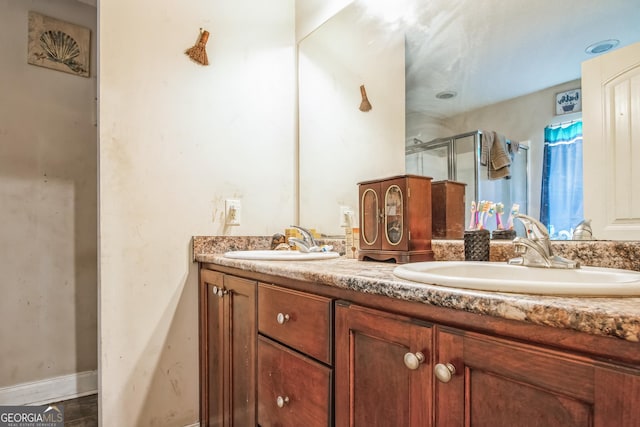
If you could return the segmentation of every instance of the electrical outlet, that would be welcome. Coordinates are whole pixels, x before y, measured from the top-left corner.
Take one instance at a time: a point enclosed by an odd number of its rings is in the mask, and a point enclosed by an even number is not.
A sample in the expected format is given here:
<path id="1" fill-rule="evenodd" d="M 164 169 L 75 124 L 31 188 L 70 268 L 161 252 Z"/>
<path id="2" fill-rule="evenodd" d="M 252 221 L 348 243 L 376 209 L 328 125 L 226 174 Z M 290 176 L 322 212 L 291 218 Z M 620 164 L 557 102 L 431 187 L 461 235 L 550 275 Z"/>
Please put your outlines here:
<path id="1" fill-rule="evenodd" d="M 350 207 L 346 206 L 340 206 L 340 215 L 339 226 L 342 227 L 346 227 L 353 226 L 354 219 L 353 216 L 354 215 L 353 211 Z M 348 223 L 348 218 L 350 218 L 350 220 Z"/>
<path id="2" fill-rule="evenodd" d="M 225 221 L 226 225 L 235 226 L 239 226 L 241 223 L 241 204 L 240 200 L 234 199 L 225 199 Z"/>

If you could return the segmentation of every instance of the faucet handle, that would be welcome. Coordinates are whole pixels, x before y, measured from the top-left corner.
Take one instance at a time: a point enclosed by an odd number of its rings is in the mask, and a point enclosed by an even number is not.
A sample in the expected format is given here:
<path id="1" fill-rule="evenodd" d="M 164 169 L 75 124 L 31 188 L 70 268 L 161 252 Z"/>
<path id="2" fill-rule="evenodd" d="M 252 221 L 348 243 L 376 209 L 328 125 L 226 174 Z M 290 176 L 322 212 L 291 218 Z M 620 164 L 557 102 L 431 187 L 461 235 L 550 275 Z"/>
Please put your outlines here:
<path id="1" fill-rule="evenodd" d="M 535 240 L 549 239 L 550 238 L 548 230 L 544 224 L 532 217 L 522 213 L 518 213 L 513 216 L 522 222 L 525 228 L 527 234 L 527 238 Z"/>

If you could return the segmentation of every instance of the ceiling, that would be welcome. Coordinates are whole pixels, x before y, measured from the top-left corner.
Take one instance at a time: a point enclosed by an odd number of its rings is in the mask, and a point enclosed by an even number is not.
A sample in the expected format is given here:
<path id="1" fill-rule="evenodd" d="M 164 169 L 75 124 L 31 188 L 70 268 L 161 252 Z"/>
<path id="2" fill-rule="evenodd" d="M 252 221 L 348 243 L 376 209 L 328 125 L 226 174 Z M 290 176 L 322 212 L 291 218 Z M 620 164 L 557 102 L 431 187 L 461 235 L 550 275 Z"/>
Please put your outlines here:
<path id="1" fill-rule="evenodd" d="M 617 48 L 640 41 L 640 1 L 636 0 L 439 0 L 409 0 L 409 8 L 405 9 L 406 63 L 407 113 L 418 112 L 444 117 L 537 91 L 579 78 L 581 62 L 595 56 L 585 53 L 586 47 L 601 40 L 616 39 L 621 41 Z M 447 100 L 436 99 L 435 94 L 446 90 L 457 91 L 457 96 Z"/>

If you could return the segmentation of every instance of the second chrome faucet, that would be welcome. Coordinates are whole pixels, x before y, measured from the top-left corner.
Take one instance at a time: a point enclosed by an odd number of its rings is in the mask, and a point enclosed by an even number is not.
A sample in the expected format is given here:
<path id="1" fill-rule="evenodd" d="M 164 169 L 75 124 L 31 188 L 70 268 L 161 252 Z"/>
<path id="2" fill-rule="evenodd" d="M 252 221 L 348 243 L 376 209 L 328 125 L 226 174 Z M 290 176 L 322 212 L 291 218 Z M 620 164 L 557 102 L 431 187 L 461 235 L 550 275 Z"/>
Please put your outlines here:
<path id="1" fill-rule="evenodd" d="M 567 259 L 553 254 L 550 238 L 547 228 L 537 220 L 525 214 L 516 214 L 515 218 L 521 221 L 524 226 L 527 237 L 516 237 L 513 241 L 515 248 L 515 253 L 521 256 L 508 260 L 509 264 L 537 267 L 572 269 L 580 268 L 579 262 Z"/>
<path id="2" fill-rule="evenodd" d="M 320 246 L 314 237 L 312 232 L 309 230 L 299 226 L 292 225 L 292 227 L 298 230 L 302 236 L 302 239 L 294 237 L 289 237 L 288 242 L 291 246 L 295 246 L 300 252 L 327 252 L 332 250 L 334 246 L 328 245 L 324 245 Z"/>

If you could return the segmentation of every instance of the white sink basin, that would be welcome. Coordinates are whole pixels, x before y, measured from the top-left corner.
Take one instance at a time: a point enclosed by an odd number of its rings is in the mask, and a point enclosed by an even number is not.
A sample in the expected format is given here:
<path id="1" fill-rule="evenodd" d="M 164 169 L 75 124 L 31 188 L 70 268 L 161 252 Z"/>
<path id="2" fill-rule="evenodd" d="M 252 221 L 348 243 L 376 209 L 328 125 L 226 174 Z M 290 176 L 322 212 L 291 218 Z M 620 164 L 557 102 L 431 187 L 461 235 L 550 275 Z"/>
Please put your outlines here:
<path id="1" fill-rule="evenodd" d="M 232 251 L 224 253 L 224 257 L 228 258 L 250 260 L 277 260 L 290 261 L 313 260 L 336 258 L 340 256 L 338 252 L 306 252 L 283 250 L 245 250 L 241 251 Z"/>
<path id="2" fill-rule="evenodd" d="M 640 296 L 640 272 L 608 268 L 584 267 L 577 269 L 555 269 L 528 267 L 495 262 L 437 261 L 404 264 L 395 268 L 393 274 L 400 278 L 412 281 L 443 286 L 489 291 L 552 295 L 581 296 Z"/>

